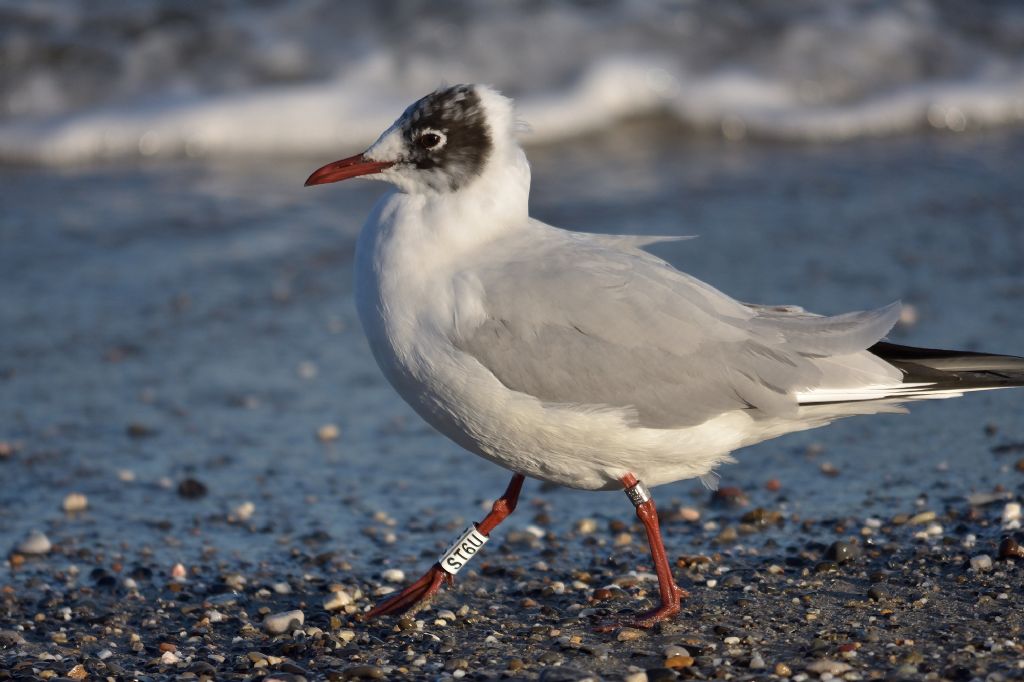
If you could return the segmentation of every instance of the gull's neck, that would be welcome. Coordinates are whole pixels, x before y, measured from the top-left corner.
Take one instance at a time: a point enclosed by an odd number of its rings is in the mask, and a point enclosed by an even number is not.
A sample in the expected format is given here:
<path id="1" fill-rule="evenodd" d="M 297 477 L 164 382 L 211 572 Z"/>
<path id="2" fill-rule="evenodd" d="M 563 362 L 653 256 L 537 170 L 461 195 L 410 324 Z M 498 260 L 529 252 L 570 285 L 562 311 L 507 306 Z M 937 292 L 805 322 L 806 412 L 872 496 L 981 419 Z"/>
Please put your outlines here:
<path id="1" fill-rule="evenodd" d="M 530 182 L 530 169 L 524 153 L 517 145 L 510 145 L 507 149 L 497 150 L 479 177 L 455 192 L 393 193 L 383 200 L 375 228 L 380 231 L 376 238 L 404 248 L 419 249 L 424 262 L 438 263 L 479 247 L 512 231 L 523 228 L 528 223 L 528 205 Z"/>

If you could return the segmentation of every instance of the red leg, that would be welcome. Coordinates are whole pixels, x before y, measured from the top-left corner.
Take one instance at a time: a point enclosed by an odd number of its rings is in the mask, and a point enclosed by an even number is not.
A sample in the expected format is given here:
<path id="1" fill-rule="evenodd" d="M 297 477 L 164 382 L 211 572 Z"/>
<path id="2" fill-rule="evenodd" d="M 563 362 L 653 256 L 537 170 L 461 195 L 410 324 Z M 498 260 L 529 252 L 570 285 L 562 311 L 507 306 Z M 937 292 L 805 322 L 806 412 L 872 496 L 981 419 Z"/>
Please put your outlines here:
<path id="1" fill-rule="evenodd" d="M 397 615 L 410 611 L 415 612 L 426 606 L 444 582 L 452 586 L 455 575 L 444 570 L 439 563 L 435 563 L 421 578 L 398 594 L 380 603 L 364 616 L 364 620 L 369 620 L 381 615 Z M 524 480 L 524 476 L 516 473 L 512 478 L 502 497 L 495 501 L 491 510 L 483 520 L 475 525 L 478 532 L 486 536 L 515 510 Z"/>
<path id="2" fill-rule="evenodd" d="M 650 628 L 657 622 L 673 617 L 681 611 L 680 600 L 689 594 L 677 585 L 673 577 L 662 539 L 655 505 L 647 490 L 633 474 L 626 474 L 621 480 L 629 497 L 635 503 L 637 516 L 645 527 L 652 559 L 658 579 L 661 605 L 622 624 L 640 628 Z M 600 629 L 614 629 L 613 626 Z"/>

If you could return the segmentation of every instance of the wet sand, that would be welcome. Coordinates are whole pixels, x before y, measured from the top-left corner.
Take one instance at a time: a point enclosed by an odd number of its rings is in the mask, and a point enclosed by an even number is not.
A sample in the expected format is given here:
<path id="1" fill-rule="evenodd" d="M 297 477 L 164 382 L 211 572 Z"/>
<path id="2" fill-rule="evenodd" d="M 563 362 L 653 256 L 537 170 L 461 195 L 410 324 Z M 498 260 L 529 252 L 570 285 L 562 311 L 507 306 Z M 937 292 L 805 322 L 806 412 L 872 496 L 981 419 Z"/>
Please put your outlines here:
<path id="1" fill-rule="evenodd" d="M 420 575 L 442 548 L 504 488 L 508 474 L 463 452 L 426 428 L 384 383 L 368 352 L 351 305 L 351 260 L 355 234 L 382 187 L 367 182 L 312 192 L 299 187 L 315 161 L 266 165 L 168 165 L 55 171 L 0 169 L 3 295 L 0 301 L 0 550 L 0 680 L 82 675 L 162 679 L 188 673 L 228 679 L 307 677 L 623 678 L 817 676 L 958 679 L 1023 677 L 1021 559 L 1013 559 L 1013 505 L 1024 493 L 1024 392 L 1001 391 L 914 406 L 911 415 L 856 419 L 752 447 L 720 471 L 723 486 L 742 490 L 746 503 L 717 499 L 694 481 L 655 489 L 678 578 L 691 593 L 680 618 L 649 633 L 596 634 L 593 626 L 654 596 L 642 534 L 622 494 L 569 492 L 528 481 L 520 508 L 455 585 L 413 620 L 360 624 L 352 618 L 388 589 Z M 894 331 L 895 342 L 1024 354 L 1024 200 L 1021 196 L 1024 135 L 934 136 L 827 146 L 748 146 L 657 138 L 649 129 L 629 129 L 534 151 L 534 216 L 574 229 L 701 236 L 656 251 L 680 267 L 745 301 L 800 304 L 824 314 L 877 306 L 898 298 L 912 305 L 917 320 Z M 298 609 L 304 624 L 276 636 L 265 631 L 264 616 Z M 17 549 L 34 528 L 53 546 L 38 556 Z"/>

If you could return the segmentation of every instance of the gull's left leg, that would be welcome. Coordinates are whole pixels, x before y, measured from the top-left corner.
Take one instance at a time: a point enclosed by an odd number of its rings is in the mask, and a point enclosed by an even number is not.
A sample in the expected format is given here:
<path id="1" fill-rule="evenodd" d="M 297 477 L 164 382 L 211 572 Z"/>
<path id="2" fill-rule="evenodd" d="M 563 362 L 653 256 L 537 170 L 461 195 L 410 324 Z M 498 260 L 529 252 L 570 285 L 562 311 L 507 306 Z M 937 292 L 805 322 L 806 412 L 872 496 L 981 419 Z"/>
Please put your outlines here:
<path id="1" fill-rule="evenodd" d="M 661 536 L 657 512 L 649 491 L 633 474 L 627 474 L 620 479 L 627 495 L 636 508 L 637 515 L 645 528 L 655 569 L 658 579 L 661 605 L 621 624 L 642 628 L 650 628 L 656 623 L 676 615 L 681 611 L 680 600 L 690 595 L 675 583 Z"/>
<path id="2" fill-rule="evenodd" d="M 482 545 L 496 526 L 515 510 L 524 480 L 524 475 L 516 473 L 512 478 L 504 494 L 493 503 L 491 510 L 483 520 L 467 530 L 445 554 L 421 578 L 398 594 L 380 603 L 364 616 L 364 620 L 369 620 L 381 615 L 397 615 L 410 611 L 415 611 L 425 606 L 438 591 L 443 583 L 453 584 L 455 574 Z"/>

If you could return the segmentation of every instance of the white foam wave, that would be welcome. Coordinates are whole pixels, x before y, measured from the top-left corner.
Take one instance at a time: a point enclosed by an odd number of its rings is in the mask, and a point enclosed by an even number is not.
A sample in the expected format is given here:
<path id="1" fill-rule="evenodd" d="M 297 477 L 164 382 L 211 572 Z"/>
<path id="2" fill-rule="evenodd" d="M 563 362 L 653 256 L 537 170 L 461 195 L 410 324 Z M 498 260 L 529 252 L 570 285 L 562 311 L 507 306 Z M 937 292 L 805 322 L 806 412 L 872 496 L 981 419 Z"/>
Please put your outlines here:
<path id="1" fill-rule="evenodd" d="M 547 143 L 603 129 L 625 118 L 668 113 L 687 128 L 732 139 L 754 138 L 829 141 L 933 129 L 959 131 L 1024 123 L 1024 75 L 909 84 L 847 103 L 808 103 L 814 97 L 797 87 L 735 68 L 702 75 L 689 74 L 665 59 L 624 56 L 606 58 L 592 65 L 569 86 L 540 93 L 527 93 L 518 98 L 519 117 L 530 125 L 527 143 Z M 140 157 L 333 157 L 367 145 L 414 99 L 437 86 L 425 76 L 398 84 L 389 76 L 394 67 L 383 57 L 347 70 L 344 78 L 301 86 L 267 87 L 242 94 L 199 96 L 133 106 L 108 107 L 41 120 L 0 123 L 0 161 L 64 165 Z"/>

